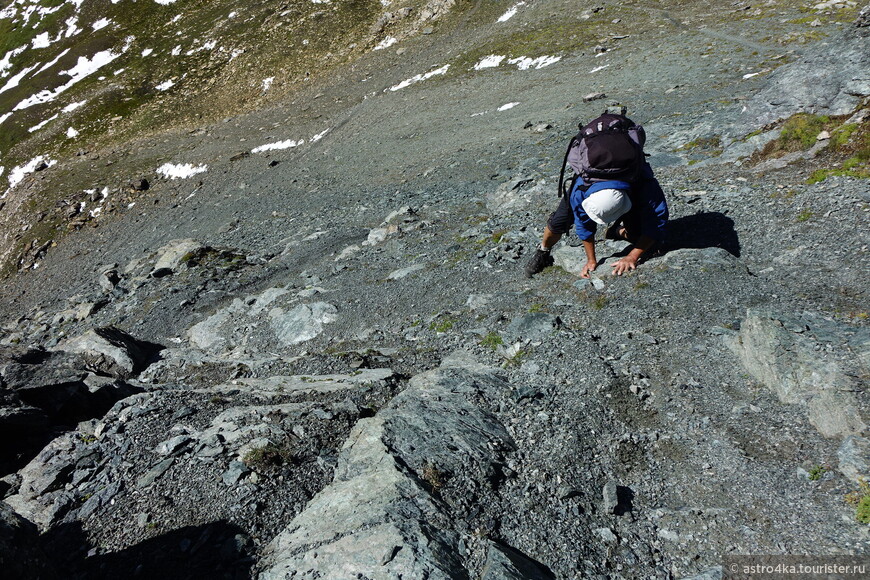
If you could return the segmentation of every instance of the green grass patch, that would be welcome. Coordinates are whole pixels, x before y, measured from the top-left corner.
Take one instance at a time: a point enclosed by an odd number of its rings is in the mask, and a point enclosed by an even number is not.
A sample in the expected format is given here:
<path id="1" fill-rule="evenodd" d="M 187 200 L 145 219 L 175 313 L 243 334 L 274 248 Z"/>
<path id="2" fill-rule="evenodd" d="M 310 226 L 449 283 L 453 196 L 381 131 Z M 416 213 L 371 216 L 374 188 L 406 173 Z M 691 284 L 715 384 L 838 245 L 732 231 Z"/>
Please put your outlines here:
<path id="1" fill-rule="evenodd" d="M 494 332 L 489 332 L 481 341 L 480 345 L 490 348 L 494 350 L 499 346 L 503 345 L 504 341 L 498 333 Z"/>
<path id="2" fill-rule="evenodd" d="M 814 115 L 806 113 L 799 113 L 787 120 L 783 126 L 781 132 L 779 139 L 783 146 L 789 149 L 795 150 L 801 150 L 809 148 L 816 143 L 817 137 L 829 124 L 831 120 L 830 117 L 822 115 Z"/>
<path id="3" fill-rule="evenodd" d="M 859 489 L 848 494 L 845 499 L 847 503 L 855 507 L 856 512 L 855 514 L 856 520 L 862 523 L 870 524 L 870 485 L 865 478 L 861 478 L 859 484 Z"/>
<path id="4" fill-rule="evenodd" d="M 451 317 L 444 317 L 440 319 L 432 322 L 431 322 L 428 328 L 433 331 L 437 333 L 443 333 L 447 332 L 453 328 L 457 321 L 457 320 Z"/>
<path id="5" fill-rule="evenodd" d="M 797 215 L 796 220 L 799 224 L 800 223 L 806 222 L 813 218 L 815 214 L 810 210 L 804 209 Z"/>

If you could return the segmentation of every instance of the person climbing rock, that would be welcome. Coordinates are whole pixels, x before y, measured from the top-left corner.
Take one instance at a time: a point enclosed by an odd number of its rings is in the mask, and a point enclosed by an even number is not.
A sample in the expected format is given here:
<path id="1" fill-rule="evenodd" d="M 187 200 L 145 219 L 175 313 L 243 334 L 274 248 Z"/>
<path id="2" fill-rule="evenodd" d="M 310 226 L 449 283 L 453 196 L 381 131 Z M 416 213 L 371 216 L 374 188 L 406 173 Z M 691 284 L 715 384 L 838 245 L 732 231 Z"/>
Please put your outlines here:
<path id="1" fill-rule="evenodd" d="M 606 112 L 585 126 L 569 143 L 559 180 L 560 203 L 547 222 L 541 243 L 524 269 L 526 276 L 531 278 L 553 264 L 551 249 L 573 225 L 586 253 L 587 261 L 581 271 L 581 277 L 586 278 L 599 266 L 595 250 L 595 236 L 598 225 L 607 226 L 604 239 L 627 240 L 632 244 L 631 250 L 612 265 L 612 275 L 619 275 L 636 269 L 639 261 L 664 240 L 669 211 L 664 193 L 643 153 L 645 134 L 644 129 L 626 117 L 624 107 L 619 114 Z M 568 185 L 564 180 L 565 168 L 569 163 L 576 174 Z"/>

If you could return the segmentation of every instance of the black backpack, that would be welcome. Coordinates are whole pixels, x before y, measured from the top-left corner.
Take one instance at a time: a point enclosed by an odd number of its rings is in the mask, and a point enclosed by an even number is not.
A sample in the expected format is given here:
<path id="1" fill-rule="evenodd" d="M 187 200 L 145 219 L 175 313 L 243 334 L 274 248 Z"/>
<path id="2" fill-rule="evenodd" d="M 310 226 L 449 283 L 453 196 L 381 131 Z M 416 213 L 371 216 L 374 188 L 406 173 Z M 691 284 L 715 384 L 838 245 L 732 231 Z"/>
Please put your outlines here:
<path id="1" fill-rule="evenodd" d="M 569 163 L 576 174 L 568 190 L 572 189 L 577 178 L 582 178 L 588 182 L 609 180 L 634 181 L 639 177 L 644 161 L 643 147 L 645 140 L 645 133 L 642 127 L 625 116 L 626 110 L 624 106 L 619 113 L 610 113 L 605 110 L 603 114 L 586 125 L 579 125 L 580 131 L 569 143 L 560 174 L 558 196 L 563 195 L 565 169 Z"/>

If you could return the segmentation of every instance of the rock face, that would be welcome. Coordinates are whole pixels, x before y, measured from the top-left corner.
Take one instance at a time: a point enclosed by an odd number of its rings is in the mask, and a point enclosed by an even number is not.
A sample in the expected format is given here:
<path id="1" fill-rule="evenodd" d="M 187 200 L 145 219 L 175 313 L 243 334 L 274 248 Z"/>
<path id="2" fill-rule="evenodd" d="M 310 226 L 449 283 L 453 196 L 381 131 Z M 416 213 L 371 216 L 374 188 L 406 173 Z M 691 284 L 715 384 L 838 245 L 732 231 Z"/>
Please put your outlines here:
<path id="1" fill-rule="evenodd" d="M 417 376 L 377 417 L 358 422 L 340 456 L 334 482 L 314 498 L 300 515 L 267 547 L 260 578 L 284 578 L 295 573 L 305 578 L 363 576 L 371 578 L 419 577 L 440 578 L 471 578 L 457 549 L 459 539 L 438 499 L 439 489 L 448 478 L 465 478 L 498 486 L 503 453 L 514 448 L 511 438 L 496 418 L 471 402 L 486 389 L 505 389 L 505 383 L 490 368 L 449 366 Z M 507 548 L 492 546 L 484 577 L 539 578 L 544 568 Z"/>
<path id="2" fill-rule="evenodd" d="M 88 366 L 95 372 L 121 379 L 127 379 L 143 371 L 163 347 L 159 345 L 150 344 L 137 340 L 126 332 L 112 327 L 104 327 L 90 330 L 83 335 L 60 344 L 57 349 L 81 354 Z"/>
<path id="3" fill-rule="evenodd" d="M 272 288 L 245 300 L 236 299 L 230 304 L 191 328 L 188 333 L 191 343 L 201 349 L 216 351 L 226 351 L 241 347 L 255 348 L 257 344 L 275 340 L 284 345 L 293 345 L 308 341 L 322 333 L 325 325 L 338 320 L 338 310 L 334 305 L 321 301 L 299 304 L 299 297 L 288 293 L 286 289 Z"/>
<path id="4" fill-rule="evenodd" d="M 770 83 L 746 105 L 747 111 L 744 115 L 748 118 L 743 126 L 759 127 L 778 120 L 787 118 L 798 112 L 809 112 L 821 115 L 844 115 L 852 112 L 870 93 L 870 53 L 867 49 L 867 36 L 860 33 L 861 28 L 843 31 L 836 40 L 837 50 L 831 50 L 827 47 L 814 48 L 802 54 L 798 62 L 791 66 L 781 68 L 773 72 Z"/>
<path id="5" fill-rule="evenodd" d="M 729 346 L 739 357 L 748 371 L 776 394 L 783 402 L 800 405 L 805 408 L 810 421 L 824 436 L 842 438 L 863 433 L 866 428 L 866 400 L 859 400 L 857 393 L 861 393 L 856 376 L 867 376 L 867 361 L 870 356 L 870 336 L 865 330 L 844 332 L 836 324 L 818 317 L 802 317 L 777 314 L 769 311 L 750 310 L 742 323 L 739 333 L 728 341 Z"/>
<path id="6" fill-rule="evenodd" d="M 85 355 L 62 351 L 47 351 L 40 348 L 0 347 L 0 458 L 0 463 L 6 471 L 11 466 L 25 463 L 55 435 L 57 429 L 73 427 L 77 422 L 102 416 L 115 402 L 140 390 L 120 380 L 94 375 L 92 361 Z"/>

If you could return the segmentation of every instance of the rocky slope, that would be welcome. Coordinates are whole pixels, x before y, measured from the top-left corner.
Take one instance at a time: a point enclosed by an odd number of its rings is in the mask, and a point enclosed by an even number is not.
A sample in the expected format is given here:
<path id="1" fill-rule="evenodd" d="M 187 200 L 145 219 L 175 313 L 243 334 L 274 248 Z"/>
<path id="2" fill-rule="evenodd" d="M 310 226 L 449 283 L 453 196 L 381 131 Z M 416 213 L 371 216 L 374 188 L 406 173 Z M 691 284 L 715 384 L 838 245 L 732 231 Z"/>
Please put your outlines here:
<path id="1" fill-rule="evenodd" d="M 386 48 L 354 52 L 267 106 L 172 130 L 101 135 L 85 155 L 68 154 L 10 187 L 1 212 L 10 274 L 3 283 L 0 359 L 2 506 L 0 563 L 30 577 L 435 578 L 718 578 L 725 556 L 743 554 L 866 555 L 870 536 L 847 499 L 870 473 L 867 251 L 870 41 L 854 3 L 740 5 L 603 3 L 548 2 L 406 5 L 364 28 L 373 44 L 394 27 L 405 26 Z M 555 251 L 557 266 L 530 280 L 521 272 L 555 203 L 555 174 L 572 127 L 614 101 L 625 102 L 650 135 L 647 150 L 672 207 L 668 243 L 631 275 L 611 277 L 608 266 L 625 248 L 617 242 L 598 242 L 603 261 L 590 280 L 578 279 L 582 250 L 566 240 Z M 827 82 L 806 83 L 808 69 Z"/>

